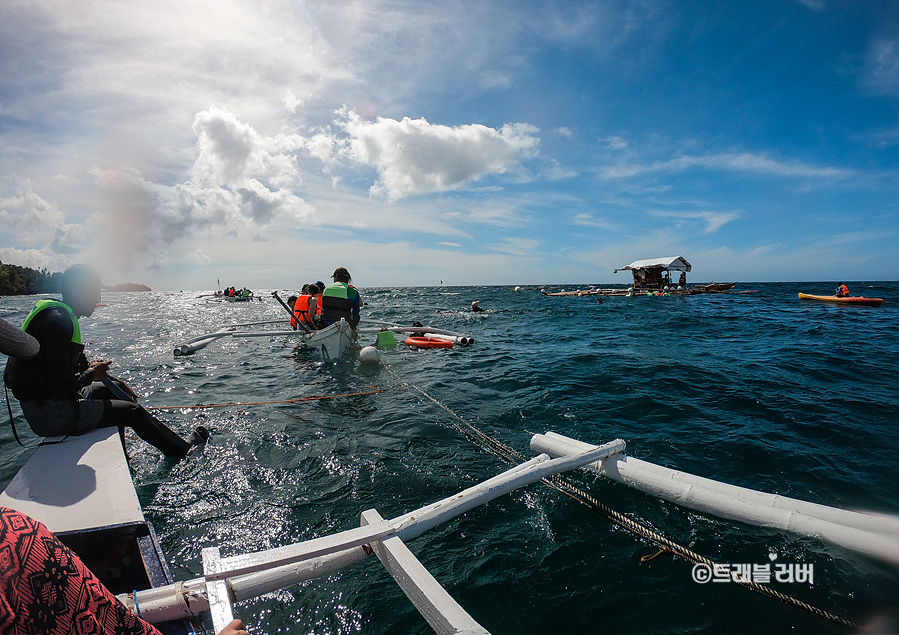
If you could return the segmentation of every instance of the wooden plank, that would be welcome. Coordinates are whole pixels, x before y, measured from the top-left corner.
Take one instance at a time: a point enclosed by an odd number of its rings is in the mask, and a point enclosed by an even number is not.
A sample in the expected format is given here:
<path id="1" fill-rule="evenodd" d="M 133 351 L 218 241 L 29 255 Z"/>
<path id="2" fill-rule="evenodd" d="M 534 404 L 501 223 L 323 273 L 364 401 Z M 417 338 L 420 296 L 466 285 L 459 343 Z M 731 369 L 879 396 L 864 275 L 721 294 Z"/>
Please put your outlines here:
<path id="1" fill-rule="evenodd" d="M 132 480 L 117 428 L 97 429 L 83 435 L 66 438 L 63 442 L 39 446 L 0 496 L 0 504 L 21 512 L 45 524 L 52 532 L 75 531 L 113 525 L 145 522 Z M 59 437 L 46 440 L 57 441 L 63 438 Z"/>
<path id="2" fill-rule="evenodd" d="M 398 537 L 394 536 L 370 544 L 379 559 L 412 603 L 438 635 L 464 634 L 469 635 L 489 635 L 488 631 L 475 621 L 449 594 L 411 552 Z M 362 526 L 379 524 L 384 521 L 375 509 L 362 512 Z"/>
<path id="3" fill-rule="evenodd" d="M 374 525 L 361 527 L 331 535 L 264 551 L 223 558 L 214 562 L 205 574 L 206 580 L 216 580 L 256 572 L 338 552 L 387 537 L 395 533 L 396 529 L 385 521 Z"/>
<path id="4" fill-rule="evenodd" d="M 207 577 L 206 582 L 206 593 L 215 633 L 220 633 L 234 618 L 227 582 L 223 580 L 212 580 Z M 218 547 L 210 547 L 202 549 L 204 573 L 216 571 L 220 561 L 220 551 Z"/>

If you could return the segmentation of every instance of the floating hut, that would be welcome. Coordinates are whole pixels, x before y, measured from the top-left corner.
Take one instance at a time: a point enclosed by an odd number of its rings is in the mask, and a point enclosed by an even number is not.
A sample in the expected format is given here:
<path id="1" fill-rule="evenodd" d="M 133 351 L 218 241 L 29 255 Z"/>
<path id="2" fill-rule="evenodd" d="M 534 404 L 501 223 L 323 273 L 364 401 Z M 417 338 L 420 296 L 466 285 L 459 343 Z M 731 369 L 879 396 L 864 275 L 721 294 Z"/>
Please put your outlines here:
<path id="1" fill-rule="evenodd" d="M 681 256 L 665 257 L 634 261 L 630 264 L 614 270 L 614 274 L 621 270 L 629 270 L 633 273 L 634 289 L 656 290 L 673 289 L 679 286 L 686 287 L 685 283 L 681 285 L 679 280 L 672 280 L 671 272 L 676 271 L 685 273 L 691 271 L 691 265 Z"/>

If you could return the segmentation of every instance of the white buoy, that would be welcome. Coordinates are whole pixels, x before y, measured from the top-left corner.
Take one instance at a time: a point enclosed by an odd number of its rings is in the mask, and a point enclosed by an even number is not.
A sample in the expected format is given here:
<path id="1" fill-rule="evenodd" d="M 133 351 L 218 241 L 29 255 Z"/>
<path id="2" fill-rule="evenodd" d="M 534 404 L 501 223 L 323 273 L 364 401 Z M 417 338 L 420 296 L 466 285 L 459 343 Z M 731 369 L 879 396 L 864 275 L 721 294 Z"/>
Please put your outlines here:
<path id="1" fill-rule="evenodd" d="M 372 346 L 367 346 L 362 348 L 359 354 L 360 363 L 374 365 L 380 363 L 380 356 L 378 350 Z"/>

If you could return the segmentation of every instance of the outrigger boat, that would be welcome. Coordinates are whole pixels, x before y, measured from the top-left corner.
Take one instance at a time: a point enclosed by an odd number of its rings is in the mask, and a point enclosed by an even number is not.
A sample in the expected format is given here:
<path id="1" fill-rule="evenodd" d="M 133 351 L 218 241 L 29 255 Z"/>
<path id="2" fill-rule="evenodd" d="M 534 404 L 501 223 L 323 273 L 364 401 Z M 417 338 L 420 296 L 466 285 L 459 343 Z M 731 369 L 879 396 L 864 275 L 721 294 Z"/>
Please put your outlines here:
<path id="1" fill-rule="evenodd" d="M 323 359 L 338 359 L 343 355 L 355 337 L 353 330 L 346 320 L 342 320 L 323 329 L 313 331 L 295 330 L 291 328 L 278 330 L 270 329 L 251 331 L 238 330 L 245 327 L 267 325 L 289 325 L 288 321 L 282 320 L 242 323 L 227 326 L 217 332 L 201 335 L 176 345 L 173 352 L 175 356 L 190 355 L 204 348 L 213 342 L 223 338 L 249 338 L 287 336 L 299 338 L 301 344 L 320 352 Z"/>
<path id="2" fill-rule="evenodd" d="M 169 575 L 151 527 L 144 519 L 129 479 L 127 463 L 116 431 L 106 429 L 39 448 L 0 496 L 0 502 L 45 523 L 81 556 L 92 570 L 116 569 L 107 582 L 122 602 L 145 620 L 173 632 L 191 632 L 189 620 L 210 619 L 217 633 L 234 618 L 232 604 L 330 574 L 375 554 L 436 633 L 489 634 L 441 586 L 406 546 L 407 541 L 469 510 L 515 490 L 566 471 L 583 468 L 690 509 L 749 524 L 813 537 L 899 566 L 899 518 L 840 509 L 741 488 L 634 459 L 624 454 L 627 445 L 620 439 L 596 446 L 550 432 L 531 436 L 530 447 L 538 455 L 461 492 L 386 521 L 375 509 L 361 510 L 357 527 L 337 533 L 254 553 L 223 555 L 214 544 L 202 549 L 203 577 L 177 582 L 136 582 L 130 574 L 121 579 L 124 548 L 111 549 L 110 536 L 123 533 L 136 539 L 127 551 L 135 571 L 157 572 L 156 581 Z M 722 564 L 720 572 L 734 582 L 748 582 Z"/>
<path id="3" fill-rule="evenodd" d="M 144 516 L 131 477 L 122 439 L 116 428 L 103 428 L 78 436 L 48 438 L 41 444 L 0 495 L 0 505 L 19 511 L 42 523 L 73 551 L 114 595 L 168 585 L 174 582 L 152 525 Z M 163 633 L 184 635 L 196 633 L 190 621 L 176 619 L 155 624 Z"/>
<path id="4" fill-rule="evenodd" d="M 338 359 L 342 357 L 352 342 L 356 340 L 357 334 L 386 332 L 401 333 L 420 333 L 422 337 L 436 339 L 466 346 L 474 344 L 474 338 L 465 334 L 429 326 L 404 326 L 389 322 L 362 318 L 355 330 L 343 319 L 320 330 L 311 330 L 300 322 L 297 329 L 266 329 L 251 331 L 241 330 L 246 327 L 280 325 L 288 325 L 289 321 L 281 320 L 250 322 L 226 326 L 218 331 L 201 335 L 176 345 L 173 350 L 174 356 L 183 356 L 193 354 L 219 339 L 230 337 L 235 338 L 248 338 L 284 336 L 299 338 L 301 344 L 320 352 L 323 359 Z M 291 316 L 294 315 L 275 291 L 273 296 Z"/>
<path id="5" fill-rule="evenodd" d="M 701 513 L 814 538 L 899 566 L 899 517 L 845 510 L 738 487 L 635 459 L 625 454 L 626 444 L 621 438 L 596 446 L 551 432 L 531 436 L 530 449 L 537 455 L 497 475 L 453 495 L 391 519 L 383 519 L 376 509 L 360 510 L 358 526 L 333 534 L 253 553 L 225 555 L 213 544 L 202 549 L 203 577 L 173 583 L 151 525 L 144 518 L 130 476 L 122 440 L 115 429 L 102 429 L 39 447 L 0 496 L 0 504 L 16 509 L 44 523 L 78 554 L 128 608 L 167 632 L 192 633 L 190 620 L 209 619 L 218 633 L 234 618 L 232 604 L 327 575 L 375 554 L 422 616 L 437 633 L 489 634 L 488 630 L 477 622 L 447 593 L 407 547 L 406 542 L 467 511 L 537 481 L 555 479 L 561 473 L 582 468 Z M 666 546 L 679 556 L 694 561 L 738 584 L 755 584 L 725 565 L 714 563 L 644 527 L 640 538 Z M 839 621 L 839 617 L 802 604 L 818 616 Z M 552 481 L 554 486 L 575 494 L 565 482 Z"/>

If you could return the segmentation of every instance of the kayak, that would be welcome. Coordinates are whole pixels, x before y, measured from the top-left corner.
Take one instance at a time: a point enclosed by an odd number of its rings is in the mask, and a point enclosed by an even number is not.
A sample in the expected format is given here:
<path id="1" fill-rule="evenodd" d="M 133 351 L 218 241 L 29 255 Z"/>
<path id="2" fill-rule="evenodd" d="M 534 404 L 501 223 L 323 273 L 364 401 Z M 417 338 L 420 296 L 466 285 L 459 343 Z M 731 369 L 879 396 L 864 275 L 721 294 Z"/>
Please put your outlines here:
<path id="1" fill-rule="evenodd" d="M 885 301 L 881 298 L 853 297 L 848 296 L 822 295 L 816 295 L 803 293 L 799 293 L 799 298 L 802 299 L 814 300 L 839 303 L 855 305 L 869 306 L 878 307 Z"/>
<path id="2" fill-rule="evenodd" d="M 442 339 L 430 337 L 409 337 L 404 340 L 405 345 L 420 348 L 451 348 L 455 345 L 453 342 Z"/>

